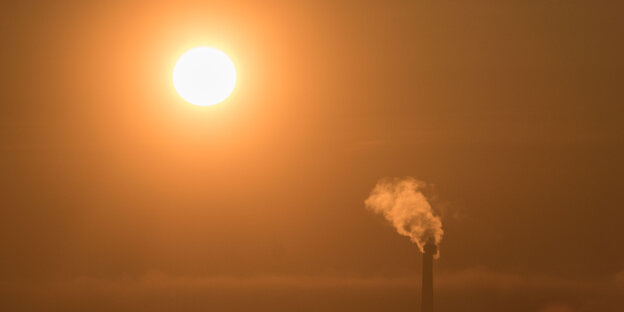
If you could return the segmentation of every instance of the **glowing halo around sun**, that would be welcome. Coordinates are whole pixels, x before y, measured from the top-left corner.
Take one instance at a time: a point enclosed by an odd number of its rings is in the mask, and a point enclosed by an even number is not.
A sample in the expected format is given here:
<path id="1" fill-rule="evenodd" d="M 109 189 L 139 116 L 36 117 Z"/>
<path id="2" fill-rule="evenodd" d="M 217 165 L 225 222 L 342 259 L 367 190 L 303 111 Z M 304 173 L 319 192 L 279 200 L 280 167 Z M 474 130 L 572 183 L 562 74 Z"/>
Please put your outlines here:
<path id="1" fill-rule="evenodd" d="M 236 71 L 233 63 L 226 54 L 219 50 L 211 47 L 198 47 L 185 52 L 179 59 L 175 65 L 173 71 L 173 81 L 174 87 L 177 92 L 183 99 L 192 104 L 200 106 L 208 106 L 217 104 L 223 101 L 231 94 L 234 89 L 236 81 Z"/>

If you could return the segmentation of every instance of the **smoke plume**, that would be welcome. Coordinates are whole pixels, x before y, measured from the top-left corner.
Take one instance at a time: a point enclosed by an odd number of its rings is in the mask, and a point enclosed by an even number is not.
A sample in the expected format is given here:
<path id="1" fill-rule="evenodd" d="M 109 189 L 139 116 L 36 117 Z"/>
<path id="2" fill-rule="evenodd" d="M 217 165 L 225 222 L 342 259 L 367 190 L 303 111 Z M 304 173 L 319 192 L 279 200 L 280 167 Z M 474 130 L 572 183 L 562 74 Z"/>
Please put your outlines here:
<path id="1" fill-rule="evenodd" d="M 409 237 L 412 242 L 416 243 L 422 252 L 426 243 L 433 242 L 438 246 L 443 236 L 442 224 L 440 217 L 435 216 L 431 206 L 423 192 L 427 185 L 423 182 L 417 180 L 411 177 L 401 179 L 393 178 L 395 179 L 385 178 L 379 181 L 365 202 L 366 208 L 371 210 L 376 213 L 381 214 L 389 221 L 393 224 L 399 234 Z"/>

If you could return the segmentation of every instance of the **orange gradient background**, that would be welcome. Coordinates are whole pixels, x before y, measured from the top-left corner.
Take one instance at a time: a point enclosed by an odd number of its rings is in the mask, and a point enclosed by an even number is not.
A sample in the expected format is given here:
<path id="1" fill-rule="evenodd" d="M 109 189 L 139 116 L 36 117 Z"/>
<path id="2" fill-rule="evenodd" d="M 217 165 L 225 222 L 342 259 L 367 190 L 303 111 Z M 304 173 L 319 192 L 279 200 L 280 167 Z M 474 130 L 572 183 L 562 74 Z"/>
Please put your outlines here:
<path id="1" fill-rule="evenodd" d="M 436 266 L 436 309 L 449 311 L 621 311 L 624 253 L 616 240 L 622 236 L 622 95 L 622 5 L 605 1 L 529 2 L 375 1 L 26 1 L 0 4 L 2 62 L 0 127 L 2 171 L 0 208 L 0 311 L 135 311 L 160 309 L 175 311 L 340 311 L 417 310 L 420 255 L 417 248 L 364 208 L 364 200 L 380 177 L 411 176 L 433 183 L 438 195 L 434 205 L 444 219 L 445 237 Z M 198 107 L 186 103 L 175 92 L 170 78 L 174 64 L 183 52 L 197 46 L 212 46 L 229 55 L 237 69 L 237 85 L 230 97 L 218 106 Z"/>

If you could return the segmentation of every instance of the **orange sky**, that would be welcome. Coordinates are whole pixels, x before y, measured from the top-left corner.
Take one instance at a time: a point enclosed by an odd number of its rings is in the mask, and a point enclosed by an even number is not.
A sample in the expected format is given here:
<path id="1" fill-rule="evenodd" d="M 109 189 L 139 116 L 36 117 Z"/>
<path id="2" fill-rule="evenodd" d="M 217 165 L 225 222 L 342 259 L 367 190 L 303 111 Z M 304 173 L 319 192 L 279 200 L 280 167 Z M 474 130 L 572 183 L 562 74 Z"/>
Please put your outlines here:
<path id="1" fill-rule="evenodd" d="M 317 1 L 161 1 L 6 1 L 0 4 L 1 55 L 0 158 L 2 166 L 0 215 L 0 310 L 7 311 L 205 311 L 362 311 L 416 311 L 420 257 L 418 250 L 381 218 L 364 209 L 364 201 L 379 178 L 412 176 L 436 185 L 434 207 L 442 217 L 445 233 L 436 267 L 436 311 L 621 311 L 624 274 L 622 191 L 623 122 L 621 86 L 624 63 L 622 5 L 613 1 Z M 229 55 L 237 66 L 237 88 L 227 101 L 212 107 L 194 107 L 177 96 L 171 82 L 171 71 L 180 53 L 199 45 L 215 46 Z"/>

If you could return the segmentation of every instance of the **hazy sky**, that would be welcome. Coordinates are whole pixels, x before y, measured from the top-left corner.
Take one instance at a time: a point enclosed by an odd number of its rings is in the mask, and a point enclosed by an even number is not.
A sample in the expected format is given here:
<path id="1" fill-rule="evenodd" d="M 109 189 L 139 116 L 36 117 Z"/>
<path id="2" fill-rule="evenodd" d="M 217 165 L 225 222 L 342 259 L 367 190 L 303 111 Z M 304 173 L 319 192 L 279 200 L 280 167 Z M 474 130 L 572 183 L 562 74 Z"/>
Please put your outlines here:
<path id="1" fill-rule="evenodd" d="M 380 178 L 412 176 L 435 185 L 434 207 L 442 217 L 445 233 L 435 267 L 436 311 L 623 311 L 624 281 L 624 182 L 624 116 L 622 88 L 624 69 L 624 5 L 617 1 L 96 1 L 25 1 L 0 3 L 1 78 L 0 91 L 0 311 L 417 311 L 421 259 L 418 249 L 382 218 L 365 209 L 364 201 Z M 237 67 L 238 82 L 231 98 L 219 105 L 202 109 L 184 102 L 174 91 L 170 75 L 176 60 L 187 49 L 202 45 L 215 46 L 229 55 Z"/>

